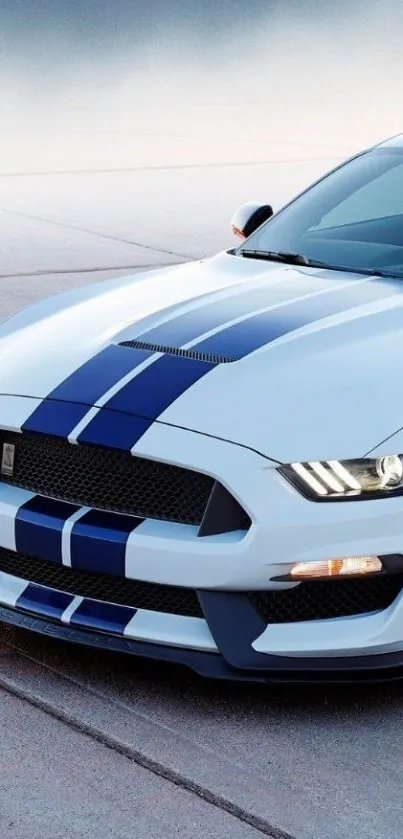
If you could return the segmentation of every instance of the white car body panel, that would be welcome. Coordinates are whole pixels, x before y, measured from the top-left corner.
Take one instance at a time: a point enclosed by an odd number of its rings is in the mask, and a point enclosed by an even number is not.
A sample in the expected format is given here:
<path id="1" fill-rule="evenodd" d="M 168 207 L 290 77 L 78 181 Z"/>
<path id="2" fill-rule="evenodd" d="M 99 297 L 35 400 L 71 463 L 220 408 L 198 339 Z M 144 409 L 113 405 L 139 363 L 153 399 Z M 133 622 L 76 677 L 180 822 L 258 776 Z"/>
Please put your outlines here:
<path id="1" fill-rule="evenodd" d="M 208 295 L 218 288 L 216 302 L 235 295 L 234 284 L 243 292 L 248 283 L 277 290 L 290 286 L 291 299 L 266 307 L 286 316 L 298 299 L 298 283 L 302 294 L 308 274 L 313 285 L 307 303 L 320 296 L 355 288 L 359 304 L 359 287 L 380 284 L 380 300 L 353 306 L 335 315 L 322 318 L 276 339 L 233 365 L 222 365 L 191 387 L 156 419 L 247 446 L 278 462 L 362 456 L 395 431 L 403 414 L 403 391 L 393 385 L 403 374 L 403 357 L 401 353 L 403 293 L 389 297 L 387 280 L 265 263 L 239 258 L 225 253 L 206 261 L 155 272 L 100 285 L 99 291 L 78 290 L 51 301 L 44 301 L 8 320 L 0 329 L 0 393 L 21 394 L 42 400 L 70 374 L 108 344 L 135 337 L 139 328 L 142 332 L 210 301 Z M 373 382 L 379 382 L 379 392 L 388 385 L 388 398 L 373 402 Z M 203 411 L 203 406 L 214 402 L 214 411 Z M 384 370 L 389 370 L 386 384 Z M 386 294 L 382 300 L 382 283 Z"/>
<path id="2" fill-rule="evenodd" d="M 169 451 L 169 461 L 205 471 L 227 484 L 253 518 L 253 524 L 246 536 L 241 532 L 197 539 L 195 527 L 147 521 L 130 535 L 126 548 L 126 577 L 157 583 L 220 591 L 231 591 L 290 588 L 289 584 L 273 582 L 272 578 L 286 573 L 294 562 L 324 559 L 330 556 L 351 555 L 370 553 L 393 554 L 400 550 L 402 537 L 403 498 L 344 504 L 337 503 L 315 504 L 299 495 L 279 474 L 266 458 L 243 447 L 155 422 L 138 445 L 138 455 L 166 462 Z M 253 643 L 255 651 L 291 657 L 375 654 L 403 648 L 403 640 L 393 641 L 393 630 L 403 628 L 403 602 L 400 596 L 389 609 L 377 615 L 270 626 Z M 188 629 L 188 649 L 216 650 L 206 623 L 190 618 L 175 622 L 172 615 L 167 615 L 168 626 L 159 615 L 156 623 L 139 617 L 136 634 L 135 618 L 124 632 L 128 637 L 181 645 L 184 640 L 183 632 Z M 15 550 L 14 523 L 17 512 L 32 496 L 28 491 L 0 485 L 0 537 L 2 546 Z M 5 576 L 0 579 L 0 603 L 11 606 L 10 596 L 17 598 L 24 587 Z M 23 414 L 19 398 L 15 415 L 21 423 Z M 25 399 L 26 411 L 30 412 L 31 400 Z M 67 521 L 64 532 L 69 537 Z M 174 629 L 180 631 L 174 640 Z M 69 550 L 64 539 L 64 552 Z"/>
<path id="3" fill-rule="evenodd" d="M 305 584 L 281 581 L 295 563 L 368 555 L 396 557 L 403 553 L 403 494 L 369 500 L 317 503 L 306 498 L 279 473 L 279 464 L 403 453 L 403 280 L 243 258 L 228 252 L 209 259 L 91 286 L 37 304 L 0 324 L 0 434 L 17 434 L 16 457 L 25 434 L 61 440 L 69 451 L 80 452 L 80 446 L 122 451 L 132 464 L 131 456 L 203 474 L 243 516 L 235 526 L 200 537 L 198 524 L 95 506 L 9 482 L 4 471 L 0 483 L 0 549 L 24 560 L 56 563 L 63 573 L 96 573 L 152 586 L 194 591 L 203 617 L 142 608 L 50 587 L 0 569 L 0 608 L 47 617 L 73 633 L 78 630 L 151 645 L 195 652 L 225 661 L 237 672 L 250 653 L 258 668 L 278 656 L 293 662 L 364 658 L 403 651 L 403 589 L 387 607 L 360 614 L 329 619 L 265 622 L 255 610 L 244 649 L 237 633 L 247 619 L 225 611 L 230 601 L 249 609 L 256 593 L 292 592 Z M 105 561 L 105 552 L 111 545 L 122 562 L 119 573 Z M 27 533 L 31 535 L 39 556 L 27 554 Z M 74 564 L 80 539 L 81 563 Z"/>

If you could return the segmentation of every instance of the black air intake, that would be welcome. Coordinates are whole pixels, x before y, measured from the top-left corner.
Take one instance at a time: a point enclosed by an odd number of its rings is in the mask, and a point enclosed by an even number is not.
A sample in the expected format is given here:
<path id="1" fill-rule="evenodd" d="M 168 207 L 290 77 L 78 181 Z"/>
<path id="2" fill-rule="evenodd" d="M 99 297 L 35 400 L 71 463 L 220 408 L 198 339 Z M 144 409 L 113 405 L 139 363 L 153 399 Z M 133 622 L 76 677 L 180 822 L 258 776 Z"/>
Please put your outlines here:
<path id="1" fill-rule="evenodd" d="M 203 618 L 203 612 L 200 606 L 196 592 L 190 589 L 134 580 L 104 573 L 91 572 L 71 568 L 16 552 L 0 547 L 0 571 L 49 588 L 65 592 L 74 596 L 80 596 L 104 602 L 164 613 Z"/>
<path id="2" fill-rule="evenodd" d="M 232 357 L 209 354 L 190 349 L 184 349 L 149 343 L 136 340 L 127 340 L 118 345 L 134 349 L 149 351 L 155 353 L 169 354 L 184 357 L 195 360 L 202 361 L 217 365 L 221 364 L 232 363 L 239 360 L 239 357 Z"/>

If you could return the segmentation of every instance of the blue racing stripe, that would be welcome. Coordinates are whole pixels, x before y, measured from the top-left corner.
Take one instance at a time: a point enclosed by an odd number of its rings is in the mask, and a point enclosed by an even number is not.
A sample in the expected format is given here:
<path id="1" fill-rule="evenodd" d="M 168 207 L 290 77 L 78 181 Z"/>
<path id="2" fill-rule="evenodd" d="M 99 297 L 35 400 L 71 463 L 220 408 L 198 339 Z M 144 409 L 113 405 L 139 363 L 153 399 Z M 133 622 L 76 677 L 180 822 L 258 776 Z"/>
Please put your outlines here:
<path id="1" fill-rule="evenodd" d="M 123 634 L 125 628 L 136 613 L 136 609 L 129 607 L 92 600 L 85 599 L 76 610 L 73 614 L 70 620 L 70 624 L 80 626 L 84 626 L 93 629 L 98 629 L 102 631 Z"/>
<path id="2" fill-rule="evenodd" d="M 120 448 L 131 449 L 148 428 L 153 420 L 159 415 L 193 384 L 207 374 L 215 366 L 209 363 L 175 355 L 165 355 L 143 371 L 118 392 L 105 406 L 86 428 L 78 438 L 78 442 L 97 443 L 103 445 L 116 445 Z M 125 420 L 112 414 L 110 418 L 105 415 L 113 410 L 148 418 L 139 422 L 136 418 L 128 416 Z"/>
<path id="3" fill-rule="evenodd" d="M 125 414 L 118 414 L 109 410 L 101 409 L 94 420 L 81 433 L 78 439 L 80 443 L 89 443 L 93 445 L 106 446 L 126 451 L 132 449 L 133 441 L 139 439 L 149 428 L 154 420 Z"/>
<path id="4" fill-rule="evenodd" d="M 23 425 L 23 430 L 68 437 L 76 425 L 84 418 L 89 406 L 93 405 L 112 387 L 151 356 L 152 352 L 114 345 L 110 345 L 98 353 L 75 371 L 48 395 Z M 323 286 L 324 280 L 316 275 L 264 284 L 260 282 L 258 287 L 239 289 L 221 300 L 206 303 L 180 315 L 174 316 L 176 305 L 172 307 L 172 318 L 167 322 L 141 333 L 137 331 L 142 322 L 133 326 L 133 335 L 146 342 L 178 347 L 212 329 L 222 325 L 246 312 L 292 299 L 295 295 L 308 294 Z"/>
<path id="5" fill-rule="evenodd" d="M 269 343 L 302 327 L 339 313 L 402 293 L 403 287 L 400 281 L 370 280 L 364 282 L 357 280 L 346 286 L 338 279 L 325 280 L 319 275 L 310 275 L 309 280 L 301 275 L 300 281 L 252 289 L 248 301 L 274 307 L 258 315 L 252 315 L 231 326 L 224 326 L 219 332 L 193 345 L 197 351 L 233 357 L 243 357 Z M 190 387 L 213 369 L 214 365 L 180 356 L 165 355 L 144 369 L 114 395 L 88 424 L 78 438 L 78 442 L 115 447 L 126 450 L 131 449 L 154 421 Z M 110 385 L 114 377 L 114 385 L 127 373 L 127 367 L 134 369 L 152 354 L 121 347 L 112 347 L 100 354 L 62 384 L 51 396 L 83 399 L 85 390 L 89 401 L 96 401 L 95 393 L 100 391 L 102 381 L 103 394 L 107 390 L 105 377 L 101 374 L 102 358 L 106 359 Z M 215 318 L 214 310 L 218 303 L 198 308 L 210 312 L 206 321 L 201 322 L 198 315 L 192 321 L 192 312 L 174 319 L 161 327 L 174 330 L 176 345 L 180 344 L 184 337 L 194 339 L 207 324 L 211 328 Z M 238 306 L 247 293 L 223 301 L 220 317 L 229 315 L 228 303 Z M 156 328 L 152 336 L 158 343 L 172 342 L 173 336 Z M 116 350 L 124 351 L 117 366 L 122 364 L 117 377 L 114 362 Z M 68 421 L 61 415 L 60 426 L 65 434 Z M 141 335 L 141 339 L 151 340 L 151 330 Z M 305 297 L 294 302 L 292 298 L 296 293 Z M 326 289 L 324 293 L 314 294 L 314 289 Z M 128 363 L 132 353 L 135 358 L 134 364 Z M 36 430 L 46 430 L 51 433 L 50 429 L 36 426 Z M 244 298 L 242 312 L 246 311 Z M 57 426 L 57 411 L 54 419 Z M 114 412 L 120 412 L 119 418 Z"/>
<path id="6" fill-rule="evenodd" d="M 15 521 L 15 529 L 16 551 L 42 559 L 62 564 L 62 530 L 67 519 L 81 508 L 77 505 L 40 496 L 35 496 L 19 508 Z"/>
<path id="7" fill-rule="evenodd" d="M 23 430 L 33 431 L 67 437 L 88 411 L 88 407 L 96 403 L 107 391 L 138 366 L 153 355 L 153 352 L 132 349 L 111 344 L 80 367 L 47 396 L 47 401 L 43 401 L 23 425 Z M 77 403 L 63 406 L 63 402 Z"/>
<path id="8" fill-rule="evenodd" d="M 48 617 L 60 619 L 63 613 L 73 600 L 72 595 L 35 584 L 30 583 L 16 602 L 16 608 L 24 609 L 44 615 Z"/>
<path id="9" fill-rule="evenodd" d="M 331 282 L 330 291 L 266 311 L 259 315 L 247 318 L 196 344 L 195 350 L 216 354 L 243 357 L 257 349 L 294 330 L 337 313 L 347 311 L 352 308 L 390 297 L 403 292 L 402 283 L 373 280 L 364 283 L 359 281 L 340 287 L 339 280 Z M 108 418 L 102 410 L 86 428 L 78 441 L 108 445 L 111 438 L 113 444 L 129 450 L 133 447 L 153 420 L 157 419 L 167 408 L 191 386 L 213 369 L 215 365 L 179 356 L 165 355 L 140 373 L 106 403 L 105 408 L 127 414 L 132 413 L 148 419 L 144 426 L 134 421 Z"/>
<path id="10" fill-rule="evenodd" d="M 146 360 L 152 356 L 151 352 L 130 349 L 116 345 L 110 345 L 93 357 L 65 380 L 53 391 L 49 394 L 49 398 L 67 401 L 86 403 L 92 405 L 122 378 Z"/>
<path id="11" fill-rule="evenodd" d="M 98 510 L 91 510 L 74 523 L 72 530 L 70 550 L 71 562 L 72 567 L 94 572 L 110 574 L 125 577 L 125 555 L 127 539 L 132 531 L 142 523 L 143 519 L 119 514 L 105 512 Z"/>
<path id="12" fill-rule="evenodd" d="M 23 426 L 23 430 L 32 432 L 47 433 L 57 436 L 66 438 L 89 410 L 89 406 L 84 404 L 64 402 L 49 399 L 45 399 L 39 406 Z"/>
<path id="13" fill-rule="evenodd" d="M 134 336 L 153 343 L 178 347 L 219 326 L 223 327 L 219 333 L 194 345 L 212 352 L 236 357 L 250 352 L 280 334 L 285 319 L 283 313 L 290 310 L 289 330 L 296 327 L 292 322 L 294 307 L 292 300 L 297 296 L 307 296 L 306 304 L 311 312 L 312 293 L 321 289 L 334 287 L 335 291 L 319 297 L 337 296 L 342 310 L 345 305 L 343 291 L 338 287 L 341 280 L 326 280 L 318 274 L 305 276 L 301 274 L 298 278 L 263 284 L 241 291 L 237 288 L 233 294 L 216 301 L 212 300 L 143 333 L 138 333 L 134 327 Z M 51 392 L 23 425 L 24 430 L 67 437 L 87 413 L 88 406 L 92 406 L 126 375 L 153 356 L 151 352 L 111 344 L 80 367 Z M 123 387 L 122 398 L 107 404 L 114 409 L 122 402 L 122 410 L 128 410 L 148 418 L 154 418 L 201 376 L 197 373 L 193 381 L 193 370 L 187 375 L 189 360 L 181 369 L 175 357 L 172 364 L 161 359 L 154 373 L 155 364 L 151 365 L 149 375 L 141 374 L 132 390 Z M 94 422 L 94 442 L 105 443 L 112 421 L 102 413 Z M 281 305 L 281 309 L 248 318 L 232 327 L 224 327 L 230 320 L 262 307 Z M 178 385 L 170 400 L 167 394 L 174 378 L 175 384 L 183 374 L 185 380 L 183 389 Z M 136 388 L 148 387 L 150 392 L 144 400 Z M 121 448 L 129 448 L 130 431 L 122 441 Z M 161 408 L 157 411 L 158 393 L 161 389 Z M 161 379 L 165 374 L 164 363 L 168 380 L 162 387 Z M 141 435 L 138 428 L 133 438 L 133 444 Z M 136 391 L 134 409 L 131 404 L 134 391 Z M 316 311 L 312 311 L 311 320 L 317 319 Z M 116 445 L 116 430 L 112 435 L 115 440 L 111 445 Z M 87 431 L 80 439 L 88 439 Z M 302 320 L 295 320 L 299 326 Z M 278 318 L 277 331 L 275 324 Z"/>
<path id="14" fill-rule="evenodd" d="M 309 295 L 313 292 L 325 287 L 326 283 L 319 275 L 310 275 L 295 277 L 288 281 L 286 274 L 280 281 L 261 283 L 257 287 L 249 288 L 240 291 L 237 287 L 226 297 L 200 305 L 159 325 L 140 334 L 135 333 L 137 340 L 178 348 L 211 330 L 226 324 L 236 318 L 259 309 L 291 300 L 297 296 Z"/>
<path id="15" fill-rule="evenodd" d="M 384 279 L 365 282 L 354 282 L 349 286 L 307 298 L 285 306 L 273 309 L 245 320 L 227 328 L 212 336 L 195 344 L 194 349 L 201 352 L 228 355 L 236 354 L 242 357 L 297 329 L 350 309 L 392 297 L 403 293 L 403 287 L 400 281 L 386 283 Z"/>

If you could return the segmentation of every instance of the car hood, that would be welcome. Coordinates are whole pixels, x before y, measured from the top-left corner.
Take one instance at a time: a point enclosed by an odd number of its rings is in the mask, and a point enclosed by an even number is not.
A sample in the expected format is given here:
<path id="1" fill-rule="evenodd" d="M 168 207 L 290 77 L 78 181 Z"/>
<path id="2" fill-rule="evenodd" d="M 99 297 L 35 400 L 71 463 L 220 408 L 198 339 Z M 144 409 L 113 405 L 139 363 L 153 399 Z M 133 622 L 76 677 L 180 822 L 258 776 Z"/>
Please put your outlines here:
<path id="1" fill-rule="evenodd" d="M 0 392 L 88 405 L 178 426 L 249 447 L 278 462 L 362 456 L 403 425 L 403 398 L 402 379 L 403 281 L 243 259 L 226 252 L 208 260 L 103 283 L 40 302 L 3 323 L 0 329 Z"/>

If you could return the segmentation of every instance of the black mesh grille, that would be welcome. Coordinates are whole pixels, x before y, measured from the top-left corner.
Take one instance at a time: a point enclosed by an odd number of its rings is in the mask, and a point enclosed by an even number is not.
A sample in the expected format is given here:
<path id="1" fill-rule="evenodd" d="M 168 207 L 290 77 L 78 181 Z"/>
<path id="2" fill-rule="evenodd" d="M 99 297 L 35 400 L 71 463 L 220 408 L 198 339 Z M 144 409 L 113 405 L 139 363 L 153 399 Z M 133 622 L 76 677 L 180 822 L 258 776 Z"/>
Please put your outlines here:
<path id="1" fill-rule="evenodd" d="M 396 574 L 344 580 L 315 581 L 302 583 L 292 589 L 280 591 L 262 591 L 251 593 L 250 598 L 257 611 L 265 622 L 273 624 L 343 617 L 385 609 L 392 603 L 403 587 L 403 575 Z"/>
<path id="2" fill-rule="evenodd" d="M 200 525 L 214 484 L 212 477 L 187 469 L 133 456 L 129 453 L 86 445 L 73 445 L 62 439 L 38 434 L 1 432 L 0 445 L 4 442 L 15 444 L 15 466 L 13 477 L 2 476 L 2 481 L 50 497 L 92 507 L 144 517 L 196 525 Z"/>
<path id="3" fill-rule="evenodd" d="M 204 617 L 195 591 L 191 589 L 167 586 L 117 577 L 107 574 L 101 574 L 77 570 L 46 561 L 40 560 L 2 548 L 0 548 L 0 570 L 13 575 L 47 587 L 72 594 L 112 603 L 155 611 L 194 617 Z"/>
<path id="4" fill-rule="evenodd" d="M 118 345 L 135 349 L 146 350 L 157 353 L 169 354 L 207 362 L 218 365 L 219 364 L 232 363 L 240 359 L 238 356 L 234 357 L 208 354 L 194 350 L 171 347 L 163 345 L 149 343 L 136 340 L 127 340 Z"/>

